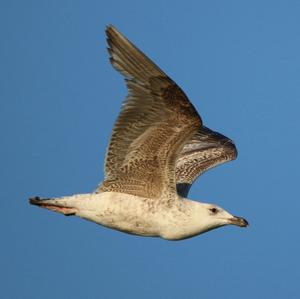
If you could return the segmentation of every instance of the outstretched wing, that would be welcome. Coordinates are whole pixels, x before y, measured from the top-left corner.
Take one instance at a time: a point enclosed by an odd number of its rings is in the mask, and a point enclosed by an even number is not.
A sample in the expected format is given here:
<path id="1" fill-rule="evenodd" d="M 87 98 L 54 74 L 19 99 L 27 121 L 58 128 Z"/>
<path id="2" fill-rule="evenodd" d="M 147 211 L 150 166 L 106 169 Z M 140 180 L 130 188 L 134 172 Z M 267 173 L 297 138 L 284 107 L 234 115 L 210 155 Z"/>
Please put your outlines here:
<path id="1" fill-rule="evenodd" d="M 225 136 L 219 133 L 213 131 L 206 127 L 202 126 L 194 136 L 185 144 L 176 161 L 176 170 L 177 192 L 183 197 L 187 197 L 190 188 L 194 181 L 203 173 L 211 168 L 228 161 L 234 160 L 237 156 L 237 151 L 233 142 Z"/>
<path id="2" fill-rule="evenodd" d="M 122 106 L 121 112 L 114 126 L 105 161 L 105 179 L 96 192 L 107 191 L 112 191 L 131 194 L 151 198 L 174 198 L 174 194 L 177 194 L 176 188 L 175 167 L 176 158 L 186 142 L 196 133 L 202 124 L 200 117 L 197 112 L 184 93 L 167 75 L 120 33 L 114 27 L 109 26 L 106 31 L 111 63 L 125 78 L 128 89 L 128 95 Z"/>

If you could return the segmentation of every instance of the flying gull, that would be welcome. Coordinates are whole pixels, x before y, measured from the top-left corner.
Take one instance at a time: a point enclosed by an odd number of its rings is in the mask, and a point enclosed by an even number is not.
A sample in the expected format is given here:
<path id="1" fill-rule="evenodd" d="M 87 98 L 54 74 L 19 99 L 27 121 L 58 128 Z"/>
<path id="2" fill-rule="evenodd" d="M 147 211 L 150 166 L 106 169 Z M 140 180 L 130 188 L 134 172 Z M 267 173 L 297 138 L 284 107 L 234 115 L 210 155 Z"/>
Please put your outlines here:
<path id="1" fill-rule="evenodd" d="M 230 139 L 204 126 L 200 117 L 196 110 L 180 87 L 144 54 L 112 26 L 108 26 L 106 32 L 111 65 L 124 76 L 128 91 L 128 95 L 122 106 L 121 111 L 113 129 L 105 160 L 105 178 L 94 193 L 43 199 L 39 197 L 30 198 L 30 203 L 68 216 L 75 215 L 103 226 L 131 234 L 143 236 L 159 237 L 170 240 L 180 240 L 192 237 L 216 228 L 229 224 L 245 227 L 249 224 L 244 218 L 234 216 L 217 205 L 194 201 L 186 198 L 193 182 L 205 171 L 222 163 L 235 159 L 237 155 L 236 147 Z"/>

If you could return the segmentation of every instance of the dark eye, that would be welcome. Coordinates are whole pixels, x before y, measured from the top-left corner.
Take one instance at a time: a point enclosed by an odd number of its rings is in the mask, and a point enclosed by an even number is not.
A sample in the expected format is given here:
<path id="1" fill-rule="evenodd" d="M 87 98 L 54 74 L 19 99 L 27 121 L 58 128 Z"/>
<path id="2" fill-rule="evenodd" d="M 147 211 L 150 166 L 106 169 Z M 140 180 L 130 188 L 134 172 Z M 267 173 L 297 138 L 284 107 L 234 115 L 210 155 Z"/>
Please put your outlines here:
<path id="1" fill-rule="evenodd" d="M 218 211 L 218 209 L 216 208 L 212 208 L 208 209 L 213 213 L 216 214 Z"/>

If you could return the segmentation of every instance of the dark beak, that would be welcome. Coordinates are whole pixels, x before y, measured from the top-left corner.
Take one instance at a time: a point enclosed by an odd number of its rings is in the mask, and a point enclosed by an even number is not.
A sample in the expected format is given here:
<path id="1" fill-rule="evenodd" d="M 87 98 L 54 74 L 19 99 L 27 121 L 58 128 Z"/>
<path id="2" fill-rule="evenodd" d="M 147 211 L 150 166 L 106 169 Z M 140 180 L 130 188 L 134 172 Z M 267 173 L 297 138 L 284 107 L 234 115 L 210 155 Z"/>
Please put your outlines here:
<path id="1" fill-rule="evenodd" d="M 229 221 L 230 224 L 235 225 L 242 227 L 247 227 L 249 224 L 247 220 L 241 217 L 233 216 L 235 217 L 230 218 Z"/>

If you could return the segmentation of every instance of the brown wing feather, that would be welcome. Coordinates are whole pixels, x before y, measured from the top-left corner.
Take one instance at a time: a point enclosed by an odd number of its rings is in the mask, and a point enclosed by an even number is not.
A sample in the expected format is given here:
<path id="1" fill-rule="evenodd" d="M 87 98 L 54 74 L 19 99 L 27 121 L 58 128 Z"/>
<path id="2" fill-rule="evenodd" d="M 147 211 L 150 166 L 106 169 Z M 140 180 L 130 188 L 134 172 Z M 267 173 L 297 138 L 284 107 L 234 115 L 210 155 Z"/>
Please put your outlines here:
<path id="1" fill-rule="evenodd" d="M 182 90 L 162 71 L 148 58 L 113 27 L 109 26 L 106 31 L 109 46 L 110 60 L 113 66 L 124 75 L 129 93 L 122 106 L 121 112 L 114 126 L 105 161 L 105 179 L 97 191 L 114 191 L 152 198 L 176 194 L 175 164 L 176 158 L 185 143 L 195 134 L 202 123 L 199 115 Z"/>
<path id="2" fill-rule="evenodd" d="M 211 168 L 228 161 L 234 160 L 237 156 L 237 151 L 233 142 L 225 136 L 219 133 L 213 131 L 206 127 L 202 126 L 198 131 L 185 145 L 180 153 L 176 162 L 176 171 L 177 191 L 181 196 L 186 197 L 193 182 L 203 173 Z"/>

